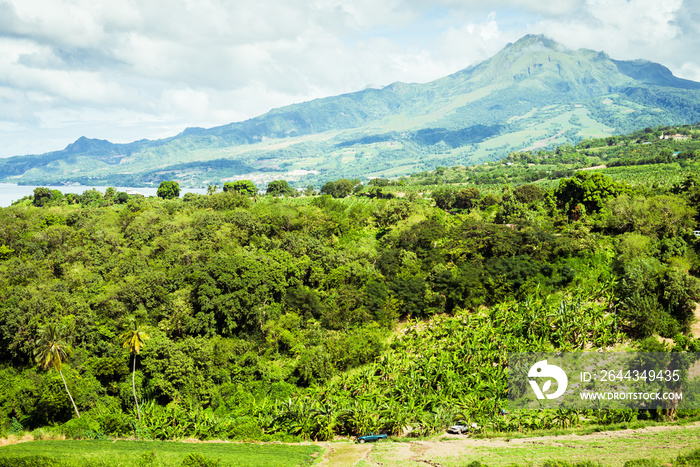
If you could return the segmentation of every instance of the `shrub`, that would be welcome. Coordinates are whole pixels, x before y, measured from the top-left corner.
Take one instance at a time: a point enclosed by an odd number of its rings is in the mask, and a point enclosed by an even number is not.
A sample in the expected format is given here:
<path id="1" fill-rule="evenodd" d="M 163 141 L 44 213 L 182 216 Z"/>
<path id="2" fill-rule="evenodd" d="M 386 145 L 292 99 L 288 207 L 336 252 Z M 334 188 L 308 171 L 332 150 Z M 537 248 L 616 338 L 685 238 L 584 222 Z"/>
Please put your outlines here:
<path id="1" fill-rule="evenodd" d="M 679 455 L 674 463 L 674 466 L 681 466 L 696 467 L 700 466 L 700 449 L 695 449 L 688 454 L 684 456 L 685 455 Z"/>
<path id="2" fill-rule="evenodd" d="M 217 459 L 216 461 L 210 459 L 198 453 L 191 453 L 183 460 L 182 467 L 214 467 L 220 465 L 220 460 Z"/>
<path id="3" fill-rule="evenodd" d="M 19 458 L 0 458 L 0 467 L 59 467 L 60 464 L 55 460 L 45 456 L 38 455 Z"/>
<path id="4" fill-rule="evenodd" d="M 643 338 L 650 336 L 659 331 L 660 325 L 668 326 L 669 315 L 665 313 L 660 304 L 655 296 L 636 293 L 626 299 L 621 301 L 621 313 L 622 317 L 630 322 L 631 329 L 638 337 Z"/>
<path id="5" fill-rule="evenodd" d="M 113 436 L 122 436 L 131 433 L 133 430 L 131 419 L 128 415 L 120 412 L 113 412 L 104 414 L 97 417 L 99 424 L 104 432 Z"/>
<path id="6" fill-rule="evenodd" d="M 600 467 L 601 464 L 590 461 L 584 461 L 572 463 L 570 462 L 559 460 L 548 460 L 543 463 L 543 467 Z"/>
<path id="7" fill-rule="evenodd" d="M 156 458 L 157 457 L 155 451 L 152 451 L 144 453 L 140 456 L 137 466 L 141 467 L 149 467 L 157 465 Z"/>
<path id="8" fill-rule="evenodd" d="M 13 434 L 17 434 L 23 431 L 24 429 L 23 425 L 21 423 L 16 417 L 13 417 L 11 421 L 10 432 Z"/>
<path id="9" fill-rule="evenodd" d="M 44 427 L 42 428 L 37 428 L 31 432 L 31 436 L 36 440 L 43 440 L 64 439 L 59 429 L 51 427 Z"/>
<path id="10" fill-rule="evenodd" d="M 72 419 L 65 423 L 61 427 L 61 431 L 66 437 L 76 439 L 94 439 L 101 428 L 99 422 L 87 416 L 83 416 L 85 417 Z"/>
<path id="11" fill-rule="evenodd" d="M 647 459 L 635 459 L 637 460 L 632 460 L 625 462 L 624 467 L 661 467 L 665 465 L 664 463 L 655 460 Z"/>

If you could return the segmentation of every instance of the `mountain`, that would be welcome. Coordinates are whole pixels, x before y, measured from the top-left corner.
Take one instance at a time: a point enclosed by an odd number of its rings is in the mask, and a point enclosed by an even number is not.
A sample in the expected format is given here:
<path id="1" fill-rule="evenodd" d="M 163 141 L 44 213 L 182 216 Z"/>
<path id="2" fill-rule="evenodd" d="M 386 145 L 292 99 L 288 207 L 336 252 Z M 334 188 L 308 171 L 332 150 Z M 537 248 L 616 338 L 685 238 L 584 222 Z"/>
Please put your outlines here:
<path id="1" fill-rule="evenodd" d="M 0 160 L 0 181 L 27 184 L 49 184 L 72 183 L 135 186 L 156 184 L 165 179 L 177 179 L 184 185 L 199 186 L 246 178 L 262 185 L 273 179 L 286 179 L 299 185 L 318 184 L 338 178 L 391 177 L 433 169 L 438 166 L 466 165 L 501 159 L 511 151 L 543 148 L 587 138 L 623 133 L 644 127 L 700 121 L 700 83 L 676 78 L 665 66 L 644 60 L 626 61 L 612 60 L 607 54 L 584 49 L 573 51 L 542 35 L 528 35 L 504 48 L 491 58 L 446 77 L 424 84 L 394 83 L 381 89 L 369 89 L 279 108 L 252 119 L 212 128 L 189 128 L 171 138 L 122 144 L 82 137 L 62 150 L 40 155 L 21 156 Z"/>

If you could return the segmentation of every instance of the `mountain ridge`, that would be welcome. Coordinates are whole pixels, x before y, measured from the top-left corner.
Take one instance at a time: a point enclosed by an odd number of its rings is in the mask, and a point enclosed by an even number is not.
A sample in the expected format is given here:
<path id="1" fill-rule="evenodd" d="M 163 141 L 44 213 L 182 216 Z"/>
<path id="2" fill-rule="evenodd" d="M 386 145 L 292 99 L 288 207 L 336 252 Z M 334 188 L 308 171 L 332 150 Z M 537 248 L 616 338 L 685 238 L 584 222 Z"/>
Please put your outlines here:
<path id="1" fill-rule="evenodd" d="M 340 177 L 398 176 L 443 165 L 479 163 L 504 157 L 511 151 L 576 141 L 584 137 L 620 133 L 649 126 L 700 120 L 700 83 L 675 77 L 666 66 L 644 60 L 613 60 L 605 53 L 586 49 L 572 50 L 542 35 L 529 35 L 507 45 L 491 58 L 425 84 L 394 82 L 380 89 L 371 88 L 277 108 L 257 117 L 210 128 L 191 127 L 170 138 L 115 144 L 105 140 L 82 137 L 62 150 L 40 155 L 18 156 L 0 161 L 0 181 L 33 184 L 40 182 L 64 183 L 152 185 L 167 177 L 195 186 L 247 177 L 263 184 L 274 178 L 285 178 L 298 184 L 317 183 Z"/>

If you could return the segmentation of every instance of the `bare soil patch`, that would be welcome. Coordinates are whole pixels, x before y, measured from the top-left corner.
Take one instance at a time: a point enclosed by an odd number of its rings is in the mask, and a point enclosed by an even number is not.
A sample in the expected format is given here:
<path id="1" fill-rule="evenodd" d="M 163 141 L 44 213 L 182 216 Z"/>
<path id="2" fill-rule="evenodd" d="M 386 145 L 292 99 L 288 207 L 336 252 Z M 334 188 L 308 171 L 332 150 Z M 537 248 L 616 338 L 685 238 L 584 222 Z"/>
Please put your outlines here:
<path id="1" fill-rule="evenodd" d="M 539 466 L 547 459 L 580 460 L 599 458 L 605 465 L 622 466 L 626 460 L 646 458 L 654 458 L 665 461 L 681 453 L 700 447 L 700 423 L 682 426 L 655 426 L 635 429 L 601 432 L 583 435 L 574 434 L 510 439 L 506 438 L 477 439 L 454 436 L 445 436 L 438 440 L 420 440 L 405 442 L 386 442 L 361 445 L 352 443 L 320 443 L 326 448 L 321 465 L 326 466 L 356 465 L 361 466 L 428 466 L 457 467 L 476 460 L 490 466 L 506 466 L 514 464 Z"/>
<path id="2" fill-rule="evenodd" d="M 594 170 L 607 168 L 607 166 L 605 165 L 599 165 L 595 166 L 585 168 L 577 169 L 575 170 L 577 171 L 581 171 Z"/>
<path id="3" fill-rule="evenodd" d="M 366 444 L 342 443 L 319 443 L 325 450 L 321 461 L 318 465 L 326 467 L 354 466 L 362 460 L 367 458 L 374 446 Z"/>
<path id="4" fill-rule="evenodd" d="M 10 435 L 6 438 L 0 438 L 0 446 L 4 446 L 16 444 L 26 442 L 34 441 L 34 437 L 30 434 L 24 434 L 21 438 L 14 435 Z"/>
<path id="5" fill-rule="evenodd" d="M 691 327 L 691 331 L 692 335 L 696 338 L 700 337 L 700 304 L 697 304 L 695 310 L 694 315 L 695 319 L 694 323 Z"/>

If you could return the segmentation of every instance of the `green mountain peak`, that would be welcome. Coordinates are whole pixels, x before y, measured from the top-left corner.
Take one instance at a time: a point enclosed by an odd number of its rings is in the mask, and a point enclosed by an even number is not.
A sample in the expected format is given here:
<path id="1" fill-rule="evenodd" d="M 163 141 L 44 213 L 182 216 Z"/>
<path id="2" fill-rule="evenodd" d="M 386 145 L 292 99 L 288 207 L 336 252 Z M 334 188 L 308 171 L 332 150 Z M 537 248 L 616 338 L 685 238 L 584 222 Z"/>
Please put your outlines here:
<path id="1" fill-rule="evenodd" d="M 700 121 L 700 83 L 677 78 L 664 66 L 644 60 L 626 61 L 613 60 L 605 53 L 586 49 L 572 50 L 543 35 L 528 35 L 508 45 L 492 57 L 446 77 L 422 84 L 396 82 L 386 87 L 327 97 L 275 109 L 258 117 L 213 128 L 189 128 L 174 137 L 156 141 L 143 140 L 127 144 L 112 144 L 106 141 L 82 138 L 61 151 L 41 155 L 16 157 L 0 161 L 0 181 L 33 184 L 76 182 L 87 184 L 148 185 L 170 178 L 194 186 L 251 178 L 260 186 L 274 179 L 285 179 L 305 186 L 342 178 L 361 178 L 404 175 L 446 165 L 466 165 L 505 158 L 511 151 L 543 148 L 588 137 L 623 133 L 644 127 Z"/>
<path id="2" fill-rule="evenodd" d="M 542 34 L 529 34 L 524 36 L 514 43 L 509 43 L 504 47 L 503 51 L 512 50 L 520 50 L 534 46 L 546 48 L 554 50 L 560 50 L 566 48 L 563 45 L 553 40 Z"/>
<path id="3" fill-rule="evenodd" d="M 542 35 L 528 35 L 513 44 L 509 44 L 493 57 L 476 66 L 467 69 L 471 81 L 480 85 L 539 89 L 543 92 L 550 92 L 572 94 L 576 97 L 590 96 L 602 92 L 609 92 L 612 87 L 631 84 L 629 77 L 619 73 L 615 65 L 605 53 L 583 49 L 574 51 Z"/>

